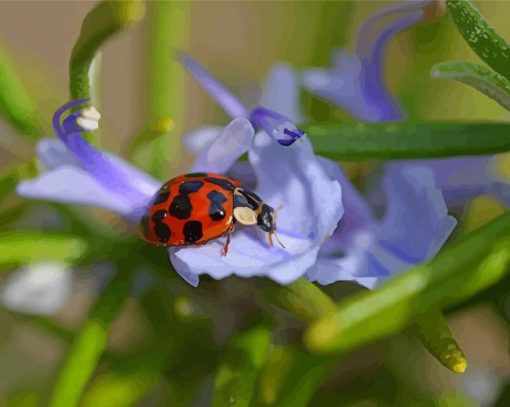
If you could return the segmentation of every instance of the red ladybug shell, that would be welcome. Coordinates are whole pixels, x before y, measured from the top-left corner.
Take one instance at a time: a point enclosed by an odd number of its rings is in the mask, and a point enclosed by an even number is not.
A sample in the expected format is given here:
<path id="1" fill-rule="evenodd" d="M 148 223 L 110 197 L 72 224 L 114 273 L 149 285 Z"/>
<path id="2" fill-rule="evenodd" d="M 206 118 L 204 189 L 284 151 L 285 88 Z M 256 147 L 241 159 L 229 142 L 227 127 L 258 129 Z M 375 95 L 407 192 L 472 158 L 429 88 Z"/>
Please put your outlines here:
<path id="1" fill-rule="evenodd" d="M 233 208 L 233 192 L 235 187 L 240 185 L 239 181 L 214 173 L 193 173 L 174 178 L 164 184 L 156 194 L 148 211 L 141 221 L 141 233 L 143 238 L 150 243 L 161 246 L 201 245 L 228 232 L 234 227 Z"/>

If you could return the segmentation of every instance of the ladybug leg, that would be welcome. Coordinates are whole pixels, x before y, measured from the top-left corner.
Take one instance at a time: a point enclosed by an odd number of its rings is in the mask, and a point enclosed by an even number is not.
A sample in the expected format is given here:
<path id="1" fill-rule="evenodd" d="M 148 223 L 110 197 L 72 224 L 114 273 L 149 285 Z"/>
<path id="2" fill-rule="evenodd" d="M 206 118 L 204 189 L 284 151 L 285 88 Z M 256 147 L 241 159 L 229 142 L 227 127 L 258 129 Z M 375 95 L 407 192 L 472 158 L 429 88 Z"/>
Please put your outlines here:
<path id="1" fill-rule="evenodd" d="M 229 244 L 230 244 L 231 234 L 233 232 L 234 228 L 233 226 L 229 231 L 228 230 L 226 242 L 222 250 L 222 256 L 226 257 L 226 256 L 228 252 Z"/>

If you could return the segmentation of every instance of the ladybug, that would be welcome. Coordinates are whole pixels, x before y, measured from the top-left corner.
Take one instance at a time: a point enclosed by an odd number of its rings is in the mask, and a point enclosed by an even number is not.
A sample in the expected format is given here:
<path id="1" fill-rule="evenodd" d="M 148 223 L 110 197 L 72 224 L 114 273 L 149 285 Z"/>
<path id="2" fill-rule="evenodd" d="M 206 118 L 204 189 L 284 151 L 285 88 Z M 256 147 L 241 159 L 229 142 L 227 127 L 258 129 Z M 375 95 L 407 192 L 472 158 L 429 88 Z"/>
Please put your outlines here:
<path id="1" fill-rule="evenodd" d="M 259 196 L 242 186 L 240 181 L 218 174 L 206 172 L 186 174 L 172 179 L 164 184 L 155 195 L 146 214 L 142 218 L 140 224 L 140 232 L 143 239 L 152 244 L 159 246 L 174 246 L 201 245 L 226 234 L 227 238 L 222 253 L 223 257 L 227 254 L 231 235 L 237 223 L 247 226 L 256 225 L 268 234 L 270 246 L 273 246 L 273 235 L 277 239 L 281 246 L 284 247 L 275 234 L 275 210 L 264 202 Z"/>

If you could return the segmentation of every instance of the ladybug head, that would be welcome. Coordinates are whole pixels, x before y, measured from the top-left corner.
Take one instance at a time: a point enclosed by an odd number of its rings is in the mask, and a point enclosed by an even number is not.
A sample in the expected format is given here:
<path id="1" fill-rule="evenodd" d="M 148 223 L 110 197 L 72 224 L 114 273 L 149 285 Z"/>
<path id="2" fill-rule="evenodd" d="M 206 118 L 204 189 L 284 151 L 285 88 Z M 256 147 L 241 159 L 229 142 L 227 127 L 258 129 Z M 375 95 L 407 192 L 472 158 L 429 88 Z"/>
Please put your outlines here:
<path id="1" fill-rule="evenodd" d="M 252 192 L 241 187 L 237 187 L 234 191 L 234 209 L 233 214 L 236 221 L 243 225 L 256 225 L 269 234 L 269 241 L 272 246 L 272 236 L 275 235 L 276 228 L 275 221 L 275 212 L 272 207 L 264 203 L 260 197 Z M 284 247 L 282 243 L 279 244 Z"/>

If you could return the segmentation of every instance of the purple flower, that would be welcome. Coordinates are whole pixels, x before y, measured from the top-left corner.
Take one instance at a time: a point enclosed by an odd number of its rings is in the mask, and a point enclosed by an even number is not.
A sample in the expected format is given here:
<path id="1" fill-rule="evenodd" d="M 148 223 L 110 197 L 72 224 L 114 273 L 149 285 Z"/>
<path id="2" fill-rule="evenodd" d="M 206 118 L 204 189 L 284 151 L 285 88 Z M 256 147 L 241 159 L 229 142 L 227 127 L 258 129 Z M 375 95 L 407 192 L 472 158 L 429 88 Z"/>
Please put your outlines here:
<path id="1" fill-rule="evenodd" d="M 85 130 L 92 130 L 94 126 L 82 120 L 92 120 L 83 116 L 83 110 L 72 113 L 60 124 L 64 112 L 86 102 L 88 100 L 77 100 L 63 106 L 55 113 L 53 123 L 58 139 L 47 138 L 40 141 L 37 146 L 37 154 L 42 166 L 46 170 L 38 178 L 21 182 L 17 187 L 17 193 L 25 197 L 65 203 L 96 206 L 111 210 L 133 220 L 139 219 L 152 195 L 160 188 L 161 183 L 115 155 L 99 151 L 86 142 L 80 134 Z M 88 126 L 83 129 L 79 124 Z"/>
<path id="2" fill-rule="evenodd" d="M 259 128 L 263 130 L 280 144 L 284 146 L 289 146 L 303 137 L 304 132 L 296 127 L 291 118 L 299 122 L 300 116 L 298 112 L 298 108 L 291 105 L 284 99 L 292 99 L 297 102 L 297 95 L 287 94 L 284 92 L 273 92 L 272 95 L 273 100 L 267 100 L 267 95 L 263 95 L 260 105 L 251 110 L 247 109 L 240 100 L 233 95 L 225 86 L 195 60 L 188 55 L 181 52 L 177 55 L 180 62 L 187 70 L 204 88 L 216 101 L 232 119 L 243 117 L 249 119 L 255 128 Z M 268 103 L 279 106 L 289 106 L 289 112 L 279 112 L 268 108 Z M 276 88 L 281 87 L 287 92 L 290 88 L 285 82 L 279 83 L 273 79 L 272 82 Z M 281 66 L 272 71 L 275 77 L 281 76 L 285 81 L 285 74 L 281 75 L 278 71 L 279 69 L 286 70 L 286 66 Z M 292 91 L 297 92 L 297 87 Z"/>
<path id="3" fill-rule="evenodd" d="M 436 0 L 423 0 L 421 1 L 402 1 L 381 9 L 364 22 L 357 35 L 355 52 L 343 50 L 333 56 L 333 66 L 329 68 L 313 68 L 305 70 L 303 74 L 303 84 L 309 91 L 326 100 L 344 109 L 357 119 L 376 122 L 399 120 L 403 117 L 398 101 L 388 91 L 384 77 L 384 58 L 386 49 L 391 39 L 401 32 L 413 26 L 427 17 L 431 8 L 439 6 Z"/>
<path id="4" fill-rule="evenodd" d="M 443 2 L 436 1 L 403 1 L 381 9 L 368 19 L 359 31 L 356 42 L 356 53 L 343 51 L 335 55 L 333 67 L 328 69 L 318 68 L 305 70 L 303 77 L 303 84 L 308 90 L 346 110 L 356 119 L 373 122 L 402 120 L 404 116 L 397 100 L 387 89 L 384 77 L 384 57 L 388 42 L 398 33 L 430 17 L 442 13 Z M 497 157 L 484 156 L 477 157 L 402 162 L 391 165 L 405 165 L 413 163 L 429 168 L 433 173 L 437 187 L 441 188 L 449 207 L 463 206 L 467 201 L 481 195 L 491 195 L 510 206 L 510 188 L 506 179 L 493 168 Z"/>
<path id="5" fill-rule="evenodd" d="M 462 209 L 467 202 L 479 196 L 486 195 L 492 196 L 508 207 L 510 207 L 510 187 L 507 176 L 503 172 L 499 165 L 499 161 L 508 159 L 503 155 L 497 155 L 493 156 L 486 156 L 466 157 L 450 159 L 437 159 L 414 161 L 413 162 L 430 169 L 434 174 L 436 185 L 442 189 L 448 207 Z M 406 165 L 405 161 L 401 163 L 392 163 L 391 166 Z"/>
<path id="6" fill-rule="evenodd" d="M 322 248 L 317 262 L 307 275 L 309 279 L 325 285 L 340 280 L 352 280 L 367 287 L 372 288 L 392 275 L 431 258 L 438 252 L 453 230 L 456 224 L 455 218 L 449 216 L 442 194 L 435 181 L 433 172 L 428 168 L 417 165 L 397 166 L 388 168 L 382 179 L 380 187 L 385 199 L 385 213 L 381 219 L 376 217 L 374 210 L 336 167 L 330 167 L 331 173 L 335 173 L 342 186 L 345 214 L 333 236 Z"/>
<path id="7" fill-rule="evenodd" d="M 352 280 L 371 288 L 390 276 L 415 264 L 428 260 L 437 253 L 455 227 L 456 221 L 448 214 L 441 188 L 445 187 L 445 182 L 433 168 L 425 163 L 410 162 L 383 166 L 384 175 L 374 188 L 379 202 L 384 197 L 385 214 L 380 220 L 376 215 L 373 208 L 335 167 L 330 168 L 342 185 L 345 213 L 332 239 L 323 246 L 318 261 L 306 276 L 325 285 L 340 280 Z M 356 119 L 375 122 L 399 120 L 404 117 L 397 100 L 388 91 L 384 78 L 384 54 L 389 41 L 397 34 L 423 20 L 437 3 L 433 1 L 408 1 L 394 4 L 378 11 L 364 23 L 358 34 L 355 53 L 344 51 L 335 54 L 333 67 L 328 69 L 316 68 L 306 70 L 303 75 L 303 84 L 308 90 L 346 110 Z"/>
<path id="8" fill-rule="evenodd" d="M 389 169 L 385 175 L 381 185 L 386 197 L 387 212 L 383 219 L 378 219 L 369 203 L 353 186 L 337 164 L 323 158 L 317 158 L 318 163 L 331 179 L 335 179 L 342 185 L 342 196 L 345 213 L 334 233 L 333 237 L 325 241 L 320 250 L 318 259 L 308 270 L 306 275 L 310 280 L 325 284 L 343 280 L 354 280 L 364 285 L 371 287 L 383 279 L 414 264 L 427 260 L 437 252 L 449 235 L 455 225 L 455 220 L 449 216 L 440 191 L 437 187 L 430 171 L 417 166 L 404 169 Z M 297 105 L 297 80 L 294 72 L 287 66 L 279 65 L 271 71 L 264 90 L 265 105 L 276 111 L 285 112 L 291 118 L 299 116 Z M 209 154 L 204 152 L 218 130 L 214 128 L 208 127 L 194 133 L 184 141 L 191 151 L 203 157 Z M 248 184 L 255 184 L 252 167 L 249 163 L 237 163 L 229 170 Z M 195 166 L 193 170 L 207 170 L 209 167 Z M 206 161 L 198 159 L 198 163 Z"/>
<path id="9" fill-rule="evenodd" d="M 208 274 L 217 279 L 233 274 L 245 277 L 256 276 L 267 276 L 282 284 L 288 283 L 302 276 L 314 264 L 321 245 L 334 231 L 342 215 L 341 190 L 339 183 L 327 173 L 314 154 L 309 141 L 304 136 L 300 142 L 288 147 L 282 147 L 264 132 L 255 133 L 251 124 L 246 118 L 236 118 L 218 134 L 212 135 L 210 128 L 206 141 L 202 132 L 195 132 L 200 152 L 192 170 L 227 172 L 242 154 L 249 152 L 248 177 L 256 181 L 255 192 L 274 208 L 281 208 L 277 215 L 277 233 L 287 248 L 273 247 L 254 228 L 238 229 L 233 234 L 227 257 L 220 256 L 225 239 L 217 239 L 203 246 L 170 249 L 172 263 L 177 271 L 190 283 L 197 285 L 201 274 Z M 116 156 L 97 150 L 85 141 L 80 133 L 97 125 L 97 116 L 86 109 L 72 113 L 61 122 L 61 117 L 66 110 L 76 107 L 86 100 L 78 100 L 65 105 L 56 112 L 53 125 L 60 140 L 44 139 L 38 145 L 38 155 L 46 171 L 35 179 L 21 182 L 16 189 L 19 194 L 30 198 L 102 207 L 120 214 L 137 223 L 162 183 Z"/>

